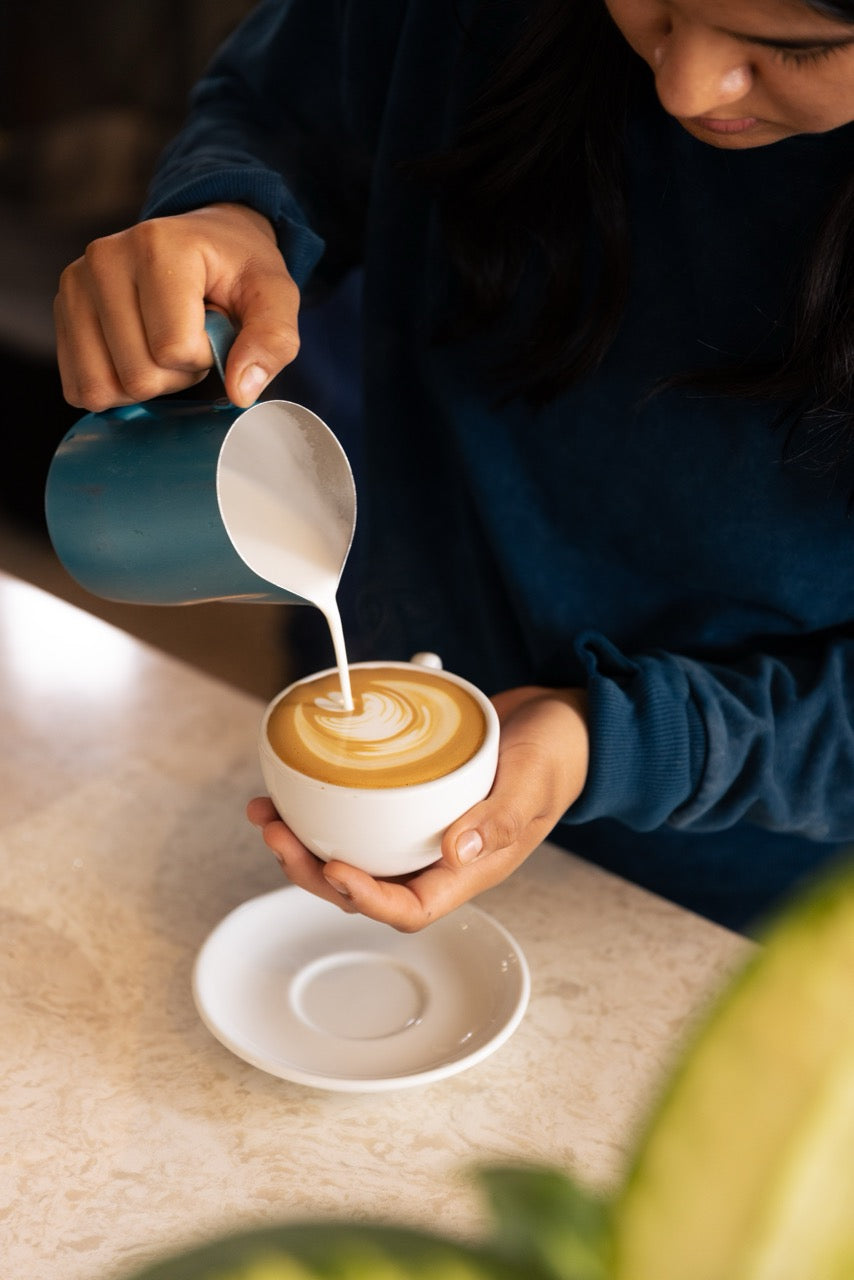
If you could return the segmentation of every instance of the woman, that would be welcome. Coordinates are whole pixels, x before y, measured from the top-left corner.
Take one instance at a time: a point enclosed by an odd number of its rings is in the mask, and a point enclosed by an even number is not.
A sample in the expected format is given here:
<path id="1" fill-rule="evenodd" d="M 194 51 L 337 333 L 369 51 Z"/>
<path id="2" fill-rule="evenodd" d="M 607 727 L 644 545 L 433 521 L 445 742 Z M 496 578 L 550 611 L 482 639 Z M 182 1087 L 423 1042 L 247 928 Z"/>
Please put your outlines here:
<path id="1" fill-rule="evenodd" d="M 63 274 L 57 305 L 58 354 L 67 398 L 89 410 L 166 393 L 200 378 L 209 361 L 202 329 L 203 300 L 226 309 L 242 329 L 227 364 L 228 393 L 247 405 L 296 354 L 299 293 L 333 285 L 353 266 L 364 270 L 364 451 L 353 614 L 346 622 L 352 657 L 404 657 L 426 648 L 493 694 L 502 719 L 502 754 L 493 794 L 445 833 L 442 862 L 403 883 L 381 883 L 341 863 L 320 864 L 297 843 L 264 798 L 248 808 L 291 880 L 347 909 L 414 930 L 510 874 L 549 832 L 577 852 L 734 927 L 745 927 L 783 892 L 854 837 L 854 577 L 851 552 L 852 315 L 851 182 L 854 105 L 854 5 L 840 0 L 609 0 L 470 0 L 267 0 L 225 46 L 198 88 L 186 126 L 162 161 L 141 224 L 95 244 Z"/>

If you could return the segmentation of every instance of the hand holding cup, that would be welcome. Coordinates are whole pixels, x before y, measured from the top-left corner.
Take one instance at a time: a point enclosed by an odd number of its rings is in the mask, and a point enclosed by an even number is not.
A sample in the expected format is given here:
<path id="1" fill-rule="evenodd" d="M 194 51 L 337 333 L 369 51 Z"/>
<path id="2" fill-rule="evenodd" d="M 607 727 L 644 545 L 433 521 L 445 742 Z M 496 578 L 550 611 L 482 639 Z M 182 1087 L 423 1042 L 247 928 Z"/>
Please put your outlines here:
<path id="1" fill-rule="evenodd" d="M 343 861 L 374 876 L 398 876 L 414 872 L 440 859 L 443 833 L 454 820 L 489 793 L 494 778 L 498 753 L 499 727 L 496 711 L 488 698 L 461 677 L 416 662 L 356 663 L 349 668 L 356 710 L 345 713 L 339 702 L 337 668 L 293 684 L 270 703 L 263 717 L 258 741 L 263 778 L 278 813 L 301 842 L 324 862 Z"/>
<path id="2" fill-rule="evenodd" d="M 588 764 L 587 700 L 585 690 L 527 686 L 498 693 L 492 700 L 502 728 L 496 777 L 488 794 L 450 824 L 441 841 L 442 857 L 420 871 L 378 879 L 343 860 L 326 862 L 313 855 L 285 823 L 268 797 L 257 797 L 248 804 L 248 819 L 262 830 L 264 839 L 291 882 L 347 911 L 354 911 L 408 933 L 422 928 L 510 876 L 541 843 L 584 788 Z"/>

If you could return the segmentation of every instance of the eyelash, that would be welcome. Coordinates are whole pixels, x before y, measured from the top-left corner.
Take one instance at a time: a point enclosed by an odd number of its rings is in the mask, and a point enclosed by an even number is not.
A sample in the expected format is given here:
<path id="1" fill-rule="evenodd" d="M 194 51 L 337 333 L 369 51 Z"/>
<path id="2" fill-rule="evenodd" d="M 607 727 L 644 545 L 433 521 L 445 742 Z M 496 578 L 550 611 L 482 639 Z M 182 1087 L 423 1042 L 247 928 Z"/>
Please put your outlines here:
<path id="1" fill-rule="evenodd" d="M 780 63 L 797 67 L 816 63 L 826 60 L 839 51 L 843 46 L 829 45 L 800 50 L 785 48 L 780 48 L 775 51 L 775 59 Z"/>

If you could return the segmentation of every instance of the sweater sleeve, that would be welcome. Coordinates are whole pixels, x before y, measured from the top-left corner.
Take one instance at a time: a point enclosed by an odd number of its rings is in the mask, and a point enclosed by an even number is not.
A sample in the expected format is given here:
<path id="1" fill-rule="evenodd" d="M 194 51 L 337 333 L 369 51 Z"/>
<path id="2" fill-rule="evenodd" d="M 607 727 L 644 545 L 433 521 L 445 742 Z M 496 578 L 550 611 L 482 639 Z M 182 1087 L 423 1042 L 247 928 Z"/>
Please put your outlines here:
<path id="1" fill-rule="evenodd" d="M 365 68 L 352 56 L 354 16 L 345 0 L 263 0 L 219 50 L 193 92 L 185 124 L 161 157 L 141 213 L 143 218 L 180 213 L 214 202 L 243 202 L 268 217 L 276 229 L 280 248 L 295 282 L 302 288 L 322 259 L 319 275 L 331 284 L 360 260 L 371 169 L 369 137 L 353 105 L 362 87 L 353 81 Z"/>
<path id="2" fill-rule="evenodd" d="M 854 639 L 820 636 L 793 652 L 757 654 L 732 665 L 709 663 L 658 652 L 629 659 L 599 635 L 587 634 L 578 641 L 578 653 L 587 671 L 591 722 L 591 766 L 585 791 L 564 817 L 571 824 L 610 816 L 641 832 L 665 824 L 696 832 L 720 831 L 741 822 L 822 841 L 850 841 L 854 836 Z"/>

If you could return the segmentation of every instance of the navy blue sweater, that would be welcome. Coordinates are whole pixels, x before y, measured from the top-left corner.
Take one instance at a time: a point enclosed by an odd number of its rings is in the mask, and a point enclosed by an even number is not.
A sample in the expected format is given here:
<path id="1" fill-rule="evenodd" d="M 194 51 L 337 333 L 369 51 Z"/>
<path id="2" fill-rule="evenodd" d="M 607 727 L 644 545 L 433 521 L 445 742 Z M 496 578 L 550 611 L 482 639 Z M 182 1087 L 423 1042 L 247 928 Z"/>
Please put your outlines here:
<path id="1" fill-rule="evenodd" d="M 490 692 L 521 684 L 586 685 L 590 694 L 591 762 L 587 786 L 554 835 L 576 851 L 712 917 L 741 928 L 854 834 L 854 579 L 847 482 L 785 458 L 772 408 L 675 389 L 640 402 L 655 378 L 773 346 L 785 332 L 787 296 L 795 265 L 852 153 L 853 127 L 746 151 L 717 150 L 694 139 L 654 104 L 634 113 L 627 146 L 633 262 L 630 300 L 619 336 L 599 372 L 537 412 L 517 400 L 498 410 L 477 369 L 482 352 L 476 343 L 435 344 L 437 284 L 447 269 L 433 209 L 398 163 L 436 148 L 449 137 L 462 98 L 484 73 L 491 53 L 463 44 L 467 4 L 445 0 L 266 0 L 227 43 L 196 90 L 188 122 L 161 162 L 144 215 L 175 213 L 213 201 L 244 201 L 274 221 L 286 262 L 298 283 L 333 283 L 354 267 L 363 268 L 364 438 L 360 446 L 358 534 L 345 578 L 353 656 L 402 658 L 426 648 Z"/>

